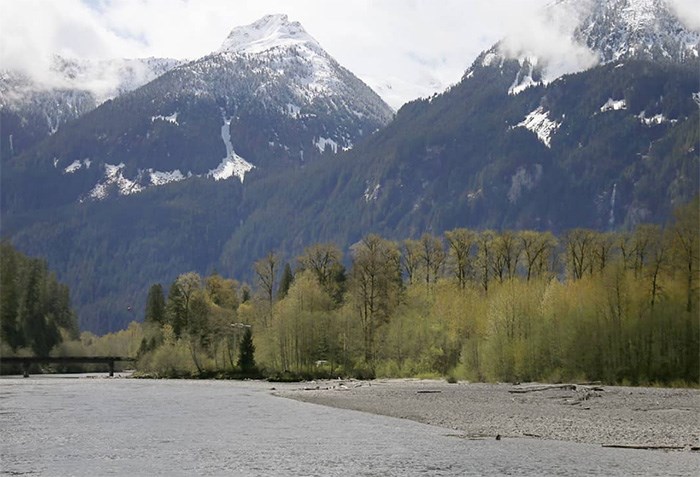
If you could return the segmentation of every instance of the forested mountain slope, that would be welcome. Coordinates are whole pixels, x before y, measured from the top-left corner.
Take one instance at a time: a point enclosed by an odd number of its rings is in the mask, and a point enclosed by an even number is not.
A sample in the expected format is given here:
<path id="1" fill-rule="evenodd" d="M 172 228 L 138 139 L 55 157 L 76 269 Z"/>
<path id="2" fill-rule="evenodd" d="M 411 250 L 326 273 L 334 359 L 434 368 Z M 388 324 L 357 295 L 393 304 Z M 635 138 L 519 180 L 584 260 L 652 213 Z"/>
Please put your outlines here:
<path id="1" fill-rule="evenodd" d="M 602 41 L 601 30 L 578 28 L 573 34 L 599 57 L 592 66 L 566 74 L 554 74 L 550 60 L 508 50 L 505 41 L 478 57 L 457 84 L 442 94 L 406 104 L 386 127 L 369 134 L 389 119 L 389 111 L 370 94 L 343 94 L 359 87 L 353 77 L 326 58 L 328 69 L 307 69 L 306 55 L 324 58 L 299 27 L 276 15 L 249 31 L 255 40 L 242 49 L 230 46 L 240 37 L 233 33 L 220 52 L 173 70 L 144 87 L 100 107 L 17 159 L 3 173 L 3 234 L 30 254 L 45 256 L 72 289 L 83 327 L 97 331 L 118 329 L 139 316 L 126 310 L 141 310 L 150 283 L 168 283 L 187 270 L 250 279 L 252 263 L 273 249 L 290 262 L 307 244 L 332 241 L 345 250 L 371 231 L 396 240 L 458 228 L 550 230 L 559 233 L 578 226 L 604 231 L 628 229 L 642 222 L 665 223 L 673 209 L 698 195 L 700 171 L 700 65 L 697 58 L 697 33 L 678 27 L 662 0 L 589 2 L 591 10 L 583 10 L 582 24 L 601 15 L 608 19 L 608 41 Z M 633 21 L 637 32 L 655 31 L 650 54 L 638 54 L 638 34 L 625 43 L 615 42 Z M 255 49 L 267 45 L 268 31 L 281 32 L 283 55 Z M 314 71 L 339 71 L 330 84 L 320 75 L 318 88 L 303 89 Z M 293 73 L 288 83 L 274 72 L 288 62 Z M 341 96 L 324 95 L 326 86 Z M 252 87 L 259 81 L 275 89 Z"/>

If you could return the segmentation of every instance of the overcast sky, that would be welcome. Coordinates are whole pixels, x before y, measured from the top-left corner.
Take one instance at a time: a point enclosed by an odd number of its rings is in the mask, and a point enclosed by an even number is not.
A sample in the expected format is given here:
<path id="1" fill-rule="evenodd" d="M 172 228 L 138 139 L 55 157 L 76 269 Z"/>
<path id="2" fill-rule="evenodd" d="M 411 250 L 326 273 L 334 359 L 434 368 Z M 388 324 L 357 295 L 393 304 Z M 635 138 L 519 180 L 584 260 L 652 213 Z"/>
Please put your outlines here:
<path id="1" fill-rule="evenodd" d="M 394 108 L 407 100 L 439 91 L 456 82 L 478 54 L 515 29 L 521 31 L 548 0 L 57 0 L 0 0 L 0 67 L 38 72 L 47 66 L 51 55 L 55 53 L 71 57 L 105 58 L 150 56 L 195 59 L 217 49 L 233 27 L 251 23 L 267 13 L 287 13 L 290 19 L 300 21 L 306 30 L 339 62 L 381 92 Z M 674 0 L 691 6 L 700 0 Z M 386 90 L 386 84 L 394 85 L 392 91 Z"/>

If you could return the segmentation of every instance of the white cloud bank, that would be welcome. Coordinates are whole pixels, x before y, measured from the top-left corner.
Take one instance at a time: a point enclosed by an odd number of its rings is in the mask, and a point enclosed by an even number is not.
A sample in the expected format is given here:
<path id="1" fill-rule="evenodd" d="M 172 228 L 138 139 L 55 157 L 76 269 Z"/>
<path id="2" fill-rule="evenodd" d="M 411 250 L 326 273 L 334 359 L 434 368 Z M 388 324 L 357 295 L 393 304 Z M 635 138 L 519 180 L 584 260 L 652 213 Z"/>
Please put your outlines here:
<path id="1" fill-rule="evenodd" d="M 544 80 L 549 81 L 563 75 L 580 71 L 595 66 L 598 62 L 598 56 L 587 47 L 578 43 L 573 40 L 573 33 L 578 26 L 585 7 L 585 2 L 580 1 L 559 5 L 555 8 L 549 7 L 542 10 L 536 15 L 529 17 L 526 22 L 518 22 L 510 26 L 508 36 L 503 40 L 502 49 L 507 56 L 514 58 L 533 56 L 546 67 Z"/>
<path id="2" fill-rule="evenodd" d="M 269 13 L 287 13 L 292 20 L 298 20 L 341 64 L 372 85 L 384 87 L 394 108 L 417 96 L 440 91 L 457 81 L 476 56 L 504 36 L 508 18 L 523 18 L 540 8 L 548 0 L 444 0 L 437 2 L 430 0 L 252 0 L 68 0 L 0 0 L 0 69 L 18 69 L 47 84 L 56 84 L 51 72 L 51 62 L 54 54 L 75 58 L 165 57 L 195 59 L 217 49 L 233 27 L 248 24 Z"/>
<path id="3" fill-rule="evenodd" d="M 195 59 L 217 49 L 233 27 L 248 24 L 269 13 L 287 13 L 291 20 L 298 20 L 321 45 L 344 66 L 372 85 L 384 88 L 385 97 L 395 107 L 419 95 L 428 95 L 439 91 L 456 82 L 478 54 L 509 34 L 513 41 L 508 47 L 514 55 L 528 47 L 543 52 L 550 59 L 565 59 L 564 63 L 551 65 L 553 69 L 566 71 L 591 59 L 586 51 L 564 40 L 567 26 L 555 28 L 553 23 L 538 19 L 538 11 L 550 0 L 235 0 L 0 0 L 0 68 L 20 69 L 45 82 L 52 82 L 50 66 L 54 54 L 77 58 L 171 57 Z M 695 0 L 673 0 L 674 6 L 689 27 L 700 28 L 700 11 Z"/>
<path id="4" fill-rule="evenodd" d="M 687 28 L 697 31 L 700 31 L 700 5 L 698 0 L 670 0 L 670 4 L 678 16 Z"/>

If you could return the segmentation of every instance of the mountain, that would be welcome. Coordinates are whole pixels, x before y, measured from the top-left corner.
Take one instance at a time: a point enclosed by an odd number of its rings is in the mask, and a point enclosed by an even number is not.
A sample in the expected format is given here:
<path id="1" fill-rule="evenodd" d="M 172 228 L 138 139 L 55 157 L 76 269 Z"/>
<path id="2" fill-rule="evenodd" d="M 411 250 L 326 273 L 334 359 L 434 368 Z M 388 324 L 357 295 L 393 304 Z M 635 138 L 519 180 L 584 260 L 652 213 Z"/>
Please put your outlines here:
<path id="1" fill-rule="evenodd" d="M 527 228 L 560 232 L 579 226 L 611 231 L 631 228 L 642 222 L 665 223 L 674 207 L 689 200 L 700 191 L 700 149 L 698 32 L 686 29 L 664 1 L 603 0 L 587 2 L 558 1 L 543 12 L 547 22 L 563 18 L 562 29 L 568 29 L 567 45 L 552 52 L 551 46 L 506 39 L 481 54 L 466 71 L 460 83 L 442 94 L 409 103 L 399 110 L 391 124 L 342 157 L 272 181 L 264 188 L 250 187 L 241 206 L 251 211 L 226 244 L 220 262 L 234 268 L 237 258 L 247 251 L 265 249 L 298 250 L 298 244 L 330 240 L 347 246 L 371 230 L 393 238 L 416 237 L 427 231 L 437 233 L 456 227 L 508 229 Z M 283 228 L 273 226 L 283 213 L 295 218 Z M 271 198 L 267 191 L 278 191 Z"/>
<path id="2" fill-rule="evenodd" d="M 141 86 L 180 64 L 179 60 L 160 58 L 97 60 L 64 58 L 57 55 L 52 58 L 50 72 L 42 79 L 34 78 L 26 73 L 10 70 L 0 71 L 0 157 L 4 161 L 20 154 L 56 131 L 63 125 L 94 109 L 103 102 Z"/>
<path id="3" fill-rule="evenodd" d="M 81 307 L 82 325 L 99 330 L 104 324 L 94 324 L 119 294 L 137 295 L 145 281 L 165 280 L 185 268 L 201 269 L 218 260 L 222 245 L 249 212 L 239 206 L 248 184 L 264 182 L 269 176 L 305 168 L 317 161 L 323 162 L 352 147 L 389 122 L 394 114 L 378 95 L 332 58 L 298 23 L 290 21 L 286 15 L 269 15 L 250 25 L 234 29 L 218 51 L 172 69 L 147 84 L 108 101 L 62 127 L 38 145 L 6 162 L 2 176 L 3 232 L 26 250 L 33 249 L 43 255 L 49 250 L 49 261 L 65 274 Z M 125 273 L 141 274 L 141 282 L 120 274 L 120 292 L 99 285 L 107 254 L 116 260 L 120 252 L 134 255 L 122 256 Z M 169 249 L 143 255 L 146 242 Z M 96 304 L 98 317 L 83 318 Z M 198 230 L 183 235 L 182 226 Z M 173 253 L 181 254 L 182 260 L 172 257 Z M 119 320 L 129 319 L 122 312 Z"/>
<path id="4" fill-rule="evenodd" d="M 466 75 L 481 67 L 497 68 L 512 77 L 508 92 L 515 95 L 531 86 L 550 83 L 564 75 L 586 70 L 596 66 L 632 60 L 646 61 L 672 65 L 698 61 L 700 46 L 700 33 L 684 26 L 667 0 L 556 0 L 541 12 L 541 24 L 558 25 L 559 36 L 542 36 L 537 32 L 528 32 L 506 38 L 481 55 Z"/>
<path id="5" fill-rule="evenodd" d="M 459 227 L 504 229 L 525 228 L 562 232 L 575 226 L 614 231 L 645 222 L 665 223 L 674 207 L 690 200 L 700 189 L 700 62 L 697 58 L 697 33 L 682 26 L 664 1 L 598 0 L 587 2 L 558 2 L 544 12 L 567 32 L 553 50 L 549 42 L 506 39 L 480 55 L 466 71 L 460 82 L 441 94 L 406 104 L 392 117 L 391 111 L 373 92 L 329 57 L 303 29 L 283 16 L 271 16 L 232 32 L 219 51 L 171 70 L 150 83 L 108 102 L 64 127 L 37 146 L 9 161 L 2 174 L 2 233 L 25 252 L 45 258 L 71 288 L 83 329 L 101 332 L 120 328 L 136 316 L 127 310 L 141 310 L 149 284 L 159 282 L 167 286 L 178 274 L 191 270 L 249 279 L 251 263 L 273 249 L 290 262 L 309 243 L 331 241 L 346 248 L 371 231 L 397 240 Z M 650 54 L 639 55 L 642 43 Z M 644 18 L 633 24 L 624 18 Z"/>
<path id="6" fill-rule="evenodd" d="M 298 22 L 290 22 L 285 15 L 270 15 L 248 26 L 234 29 L 217 52 L 173 69 L 142 87 L 107 102 L 95 110 L 70 123 L 16 161 L 17 169 L 32 169 L 33 183 L 40 174 L 42 182 L 63 183 L 57 196 L 45 191 L 41 196 L 25 194 L 33 186 L 18 179 L 12 188 L 10 203 L 29 208 L 90 200 L 103 200 L 111 194 L 128 195 L 171 182 L 199 176 L 220 180 L 235 177 L 242 182 L 249 172 L 264 174 L 270 171 L 304 164 L 317 158 L 345 150 L 389 121 L 394 113 L 374 92 L 326 53 Z"/>
<path id="7" fill-rule="evenodd" d="M 584 5 L 589 2 L 587 9 L 582 10 L 581 19 L 575 30 L 574 38 L 598 54 L 599 59 L 604 63 L 630 59 L 672 63 L 682 63 L 688 60 L 698 60 L 700 34 L 685 27 L 668 2 L 664 0 L 612 0 L 605 2 L 584 0 Z M 562 5 L 573 5 L 572 0 L 559 0 Z"/>

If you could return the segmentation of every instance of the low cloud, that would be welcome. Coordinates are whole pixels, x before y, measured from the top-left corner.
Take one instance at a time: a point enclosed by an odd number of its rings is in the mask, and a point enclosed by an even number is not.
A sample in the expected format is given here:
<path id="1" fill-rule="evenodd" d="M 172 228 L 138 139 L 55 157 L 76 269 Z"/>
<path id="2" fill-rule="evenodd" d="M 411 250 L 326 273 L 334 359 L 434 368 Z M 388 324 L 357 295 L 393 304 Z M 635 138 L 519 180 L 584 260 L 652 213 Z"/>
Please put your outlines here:
<path id="1" fill-rule="evenodd" d="M 69 59 L 95 59 L 127 56 L 140 50 L 138 42 L 121 37 L 114 32 L 104 27 L 95 11 L 78 0 L 63 0 L 59 2 L 40 0 L 25 0 L 20 2 L 11 0 L 0 0 L 0 32 L 0 68 L 23 73 L 35 81 L 40 88 L 68 88 L 77 86 L 89 90 L 95 89 L 101 91 L 116 87 L 116 78 L 107 71 L 103 74 L 89 79 L 90 83 L 84 83 L 88 78 L 69 78 L 62 74 L 57 74 L 57 55 Z"/>
<path id="2" fill-rule="evenodd" d="M 700 7 L 697 0 L 669 0 L 672 8 L 678 16 L 682 23 L 688 28 L 697 32 L 700 32 Z"/>
<path id="3" fill-rule="evenodd" d="M 71 58 L 107 59 L 112 58 L 164 57 L 196 59 L 218 49 L 232 28 L 250 23 L 268 13 L 287 13 L 291 20 L 300 21 L 308 32 L 339 62 L 361 78 L 392 86 L 392 105 L 396 107 L 418 94 L 425 95 L 440 91 L 458 80 L 477 55 L 491 46 L 505 35 L 508 22 L 530 15 L 549 0 L 440 0 L 306 0 L 115 0 L 0 0 L 0 69 L 13 69 L 23 71 L 45 86 L 67 87 L 65 78 L 56 75 L 52 65 L 56 54 Z M 105 91 L 117 83 L 104 76 L 95 84 L 82 81 L 87 86 Z"/>
<path id="4" fill-rule="evenodd" d="M 584 1 L 552 5 L 525 18 L 521 18 L 516 24 L 512 24 L 508 35 L 501 44 L 502 52 L 510 58 L 519 59 L 526 57 L 536 57 L 539 65 L 544 67 L 544 81 L 550 81 L 563 75 L 578 72 L 595 66 L 599 61 L 598 55 L 586 46 L 578 43 L 573 38 L 573 34 L 579 23 L 586 6 Z"/>

